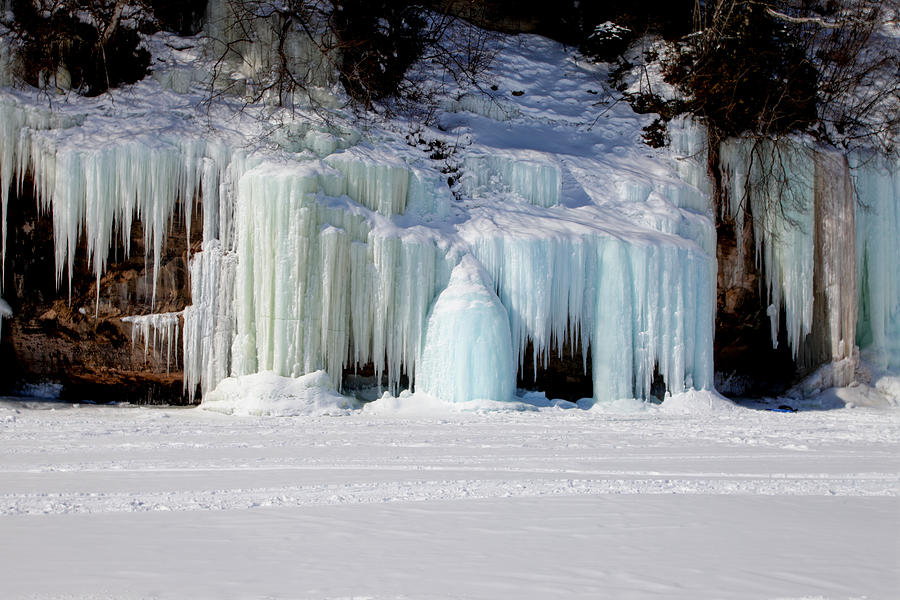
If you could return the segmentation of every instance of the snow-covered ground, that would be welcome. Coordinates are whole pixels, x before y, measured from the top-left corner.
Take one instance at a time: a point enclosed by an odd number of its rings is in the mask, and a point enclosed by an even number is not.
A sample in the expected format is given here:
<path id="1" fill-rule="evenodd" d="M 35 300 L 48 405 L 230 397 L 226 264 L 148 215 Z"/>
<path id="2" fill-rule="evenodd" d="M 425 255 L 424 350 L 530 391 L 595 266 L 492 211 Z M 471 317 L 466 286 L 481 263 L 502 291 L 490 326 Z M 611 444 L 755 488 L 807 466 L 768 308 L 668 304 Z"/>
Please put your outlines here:
<path id="1" fill-rule="evenodd" d="M 0 591 L 2 598 L 60 599 L 155 598 L 486 598 L 896 598 L 900 578 L 900 409 L 865 407 L 780 413 L 718 404 L 713 412 L 675 401 L 664 411 L 653 405 L 619 405 L 616 411 L 550 408 L 528 411 L 407 410 L 399 400 L 327 417 L 240 417 L 196 409 L 109 407 L 0 400 Z"/>

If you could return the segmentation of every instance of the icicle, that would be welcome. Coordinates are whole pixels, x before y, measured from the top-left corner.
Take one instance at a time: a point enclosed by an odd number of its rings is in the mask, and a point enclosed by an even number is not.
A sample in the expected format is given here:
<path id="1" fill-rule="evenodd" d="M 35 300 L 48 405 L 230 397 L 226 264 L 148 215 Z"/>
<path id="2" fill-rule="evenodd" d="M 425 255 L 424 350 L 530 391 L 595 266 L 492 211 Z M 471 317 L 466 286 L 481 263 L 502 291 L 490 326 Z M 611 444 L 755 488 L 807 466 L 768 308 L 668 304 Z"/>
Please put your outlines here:
<path id="1" fill-rule="evenodd" d="M 87 255 L 97 282 L 97 304 L 99 308 L 100 280 L 105 270 L 114 231 L 120 232 L 126 258 L 130 253 L 131 226 L 135 216 L 143 223 L 146 257 L 152 266 L 153 288 L 151 302 L 155 303 L 158 273 L 167 235 L 177 203 L 181 203 L 190 248 L 190 234 L 194 203 L 203 182 L 209 187 L 206 204 L 213 215 L 219 214 L 218 181 L 230 158 L 225 148 L 197 139 L 179 138 L 169 142 L 158 136 L 151 138 L 133 138 L 126 142 L 85 151 L 77 140 L 64 138 L 51 140 L 37 135 L 22 135 L 16 145 L 3 144 L 0 154 L 0 181 L 3 185 L 3 207 L 14 175 L 20 182 L 26 171 L 31 171 L 40 208 L 52 216 L 54 235 L 57 285 L 61 285 L 66 272 L 70 296 L 75 253 L 83 231 L 86 238 Z M 8 150 L 10 146 L 17 148 L 17 156 Z M 211 156 L 207 156 L 207 146 L 212 146 Z"/>
<path id="2" fill-rule="evenodd" d="M 787 340 L 795 359 L 799 356 L 803 342 L 813 329 L 813 294 L 815 239 L 814 209 L 815 205 L 814 184 L 815 163 L 813 152 L 798 142 L 748 139 L 733 139 L 722 143 L 720 153 L 723 183 L 727 186 L 730 212 L 735 221 L 738 240 L 743 235 L 744 211 L 747 207 L 754 216 L 753 230 L 757 248 L 757 259 L 762 262 L 771 310 L 769 310 L 773 345 L 777 346 L 780 316 L 783 312 L 787 329 Z"/>
<path id="3" fill-rule="evenodd" d="M 44 162 L 36 155 L 36 149 L 41 146 L 34 140 L 33 132 L 54 128 L 65 128 L 76 124 L 77 119 L 58 116 L 45 109 L 20 106 L 10 99 L 0 96 L 0 231 L 0 287 L 5 279 L 5 261 L 7 234 L 7 215 L 10 190 L 14 184 L 19 193 L 26 172 L 34 162 L 38 162 L 37 172 Z"/>
<path id="4" fill-rule="evenodd" d="M 166 356 L 166 371 L 168 375 L 173 360 L 177 366 L 178 356 L 178 339 L 180 332 L 180 324 L 183 312 L 174 312 L 122 317 L 122 321 L 132 325 L 132 347 L 139 340 L 143 344 L 145 355 L 149 355 L 151 351 L 155 353 L 162 350 L 164 345 Z"/>
<path id="5" fill-rule="evenodd" d="M 2 340 L 2 322 L 4 318 L 8 318 L 12 317 L 13 313 L 8 303 L 0 297 L 0 340 Z"/>

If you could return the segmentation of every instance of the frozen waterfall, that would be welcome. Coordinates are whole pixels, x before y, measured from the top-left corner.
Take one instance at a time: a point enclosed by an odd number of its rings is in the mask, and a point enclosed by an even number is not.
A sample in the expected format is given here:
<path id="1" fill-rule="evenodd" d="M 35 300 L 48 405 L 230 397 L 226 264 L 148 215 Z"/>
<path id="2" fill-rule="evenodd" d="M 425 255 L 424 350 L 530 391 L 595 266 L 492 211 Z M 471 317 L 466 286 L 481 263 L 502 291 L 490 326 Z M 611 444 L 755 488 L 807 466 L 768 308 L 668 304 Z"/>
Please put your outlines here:
<path id="1" fill-rule="evenodd" d="M 777 343 L 781 314 L 786 322 L 788 343 L 801 365 L 814 366 L 824 361 L 840 362 L 853 356 L 855 343 L 881 368 L 900 364 L 900 267 L 900 161 L 880 156 L 853 154 L 848 157 L 837 151 L 814 148 L 803 142 L 736 139 L 722 143 L 721 154 L 724 180 L 728 186 L 729 207 L 739 231 L 743 228 L 745 209 L 753 215 L 753 231 L 768 290 L 773 343 Z M 832 384 L 844 385 L 853 379 L 852 369 L 845 369 Z"/>
<path id="2" fill-rule="evenodd" d="M 687 387 L 710 388 L 713 376 L 712 347 L 716 262 L 698 247 L 672 235 L 621 235 L 601 227 L 582 226 L 561 228 L 549 219 L 536 222 L 532 230 L 513 232 L 512 227 L 480 228 L 464 234 L 472 250 L 494 281 L 501 301 L 508 311 L 513 345 L 520 367 L 529 341 L 534 345 L 534 367 L 547 365 L 550 352 L 561 352 L 565 341 L 591 351 L 595 400 L 648 397 L 655 369 L 662 375 L 670 391 L 676 394 Z"/>
<path id="3" fill-rule="evenodd" d="M 40 206 L 53 221 L 58 282 L 71 281 L 76 250 L 84 235 L 88 259 L 97 282 L 105 271 L 110 248 L 120 243 L 127 255 L 133 218 L 142 222 L 148 265 L 156 273 L 171 222 L 178 214 L 190 233 L 196 202 L 203 202 L 201 250 L 189 257 L 192 303 L 182 313 L 131 317 L 135 339 L 175 360 L 173 345 L 181 332 L 185 389 L 207 393 L 225 378 L 267 371 L 292 378 L 323 369 L 339 390 L 344 372 L 368 365 L 396 393 L 407 380 L 422 391 L 448 401 L 484 398 L 507 400 L 514 396 L 516 371 L 530 342 L 542 364 L 567 341 L 590 352 L 596 400 L 649 396 L 653 376 L 659 372 L 671 392 L 711 386 L 715 276 L 711 219 L 703 213 L 703 191 L 675 179 L 631 185 L 642 197 L 624 197 L 607 206 L 580 200 L 569 207 L 563 196 L 584 183 L 572 178 L 563 186 L 561 160 L 552 154 L 478 148 L 465 161 L 468 187 L 482 205 L 452 227 L 460 212 L 442 178 L 389 149 L 358 142 L 358 136 L 310 135 L 310 126 L 296 128 L 297 151 L 283 155 L 251 154 L 214 139 L 164 130 L 136 132 L 93 146 L 84 143 L 85 129 L 39 119 L 15 105 L 0 104 L 12 117 L 4 122 L 0 182 L 6 192 L 29 174 Z M 526 201 L 509 203 L 509 191 Z"/>
<path id="4" fill-rule="evenodd" d="M 856 206 L 856 255 L 859 295 L 859 319 L 857 329 L 857 342 L 879 368 L 900 368 L 900 158 L 887 159 L 880 157 L 855 154 L 850 157 L 859 200 Z"/>

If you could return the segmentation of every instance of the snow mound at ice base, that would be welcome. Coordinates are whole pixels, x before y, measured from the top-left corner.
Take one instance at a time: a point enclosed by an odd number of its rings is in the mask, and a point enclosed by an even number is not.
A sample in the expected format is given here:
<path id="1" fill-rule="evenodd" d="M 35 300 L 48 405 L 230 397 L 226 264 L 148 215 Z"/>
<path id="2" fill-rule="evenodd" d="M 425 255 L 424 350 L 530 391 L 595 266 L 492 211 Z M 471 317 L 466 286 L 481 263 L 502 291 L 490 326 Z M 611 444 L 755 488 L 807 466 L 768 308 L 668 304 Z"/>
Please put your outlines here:
<path id="1" fill-rule="evenodd" d="M 392 396 L 389 392 L 385 392 L 379 399 L 364 405 L 363 411 L 368 414 L 412 416 L 437 416 L 462 413 L 514 412 L 535 411 L 540 410 L 540 407 L 528 402 L 512 401 L 499 401 L 487 399 L 476 399 L 459 402 L 451 402 L 440 399 L 425 393 L 411 393 L 403 390 L 398 396 Z"/>
<path id="2" fill-rule="evenodd" d="M 808 407 L 825 409 L 866 407 L 871 408 L 900 408 L 900 376 L 893 374 L 881 374 L 872 377 L 869 384 L 855 383 L 846 387 L 836 387 L 825 390 L 800 406 L 804 408 Z"/>
<path id="3" fill-rule="evenodd" d="M 883 375 L 874 382 L 874 387 L 887 399 L 891 406 L 900 407 L 900 375 Z"/>
<path id="4" fill-rule="evenodd" d="M 386 392 L 378 399 L 364 405 L 363 411 L 368 414 L 411 416 L 438 416 L 451 414 L 470 413 L 536 412 L 581 409 L 585 411 L 590 410 L 594 404 L 593 398 L 586 398 L 573 402 L 561 399 L 548 399 L 544 392 L 519 390 L 518 394 L 510 400 L 475 399 L 459 402 L 446 401 L 426 393 L 403 391 L 397 397 Z M 630 400 L 627 404 L 629 408 L 608 412 L 633 412 L 644 407 L 645 403 L 639 400 Z M 601 403 L 608 407 L 616 403 Z"/>
<path id="5" fill-rule="evenodd" d="M 297 378 L 284 377 L 268 371 L 243 376 L 226 378 L 204 398 L 200 408 L 232 415 L 249 416 L 334 416 L 347 414 L 350 410 L 360 407 L 355 399 L 341 395 L 335 390 L 327 373 L 323 370 L 319 370 Z"/>
<path id="6" fill-rule="evenodd" d="M 715 391 L 691 389 L 685 392 L 670 396 L 660 405 L 633 398 L 596 402 L 590 398 L 584 398 L 575 402 L 559 399 L 550 399 L 542 392 L 527 391 L 516 396 L 514 401 L 497 401 L 485 399 L 478 399 L 465 402 L 448 402 L 423 393 L 402 392 L 396 397 L 386 392 L 377 400 L 364 405 L 363 411 L 370 414 L 389 414 L 405 416 L 435 416 L 457 413 L 533 412 L 568 410 L 577 410 L 596 415 L 625 414 L 655 411 L 663 413 L 691 415 L 729 414 L 741 408 Z"/>
<path id="7" fill-rule="evenodd" d="M 730 400 L 712 390 L 699 390 L 691 389 L 681 393 L 666 397 L 659 409 L 662 413 L 683 414 L 728 414 L 740 409 Z"/>
<path id="8" fill-rule="evenodd" d="M 852 358 L 824 365 L 794 387 L 786 394 L 785 403 L 803 410 L 826 410 L 861 407 L 874 408 L 900 408 L 900 373 L 895 369 L 885 369 L 879 365 L 885 356 L 879 350 L 871 348 Z M 832 373 L 840 370 L 849 371 L 845 376 L 836 376 Z M 850 380 L 849 385 L 835 385 L 842 380 Z"/>

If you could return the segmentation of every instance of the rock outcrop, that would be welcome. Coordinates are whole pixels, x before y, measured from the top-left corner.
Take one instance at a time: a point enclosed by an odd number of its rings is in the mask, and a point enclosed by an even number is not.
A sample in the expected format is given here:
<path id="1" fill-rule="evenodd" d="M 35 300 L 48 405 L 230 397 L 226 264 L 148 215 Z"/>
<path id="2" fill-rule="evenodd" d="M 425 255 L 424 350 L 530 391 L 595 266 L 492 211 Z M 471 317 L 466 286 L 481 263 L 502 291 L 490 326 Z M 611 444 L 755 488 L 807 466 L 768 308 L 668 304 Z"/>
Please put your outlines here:
<path id="1" fill-rule="evenodd" d="M 187 245 L 184 228 L 174 221 L 158 276 L 156 304 L 151 307 L 152 278 L 144 259 L 143 237 L 140 222 L 135 221 L 131 234 L 131 256 L 126 258 L 120 246 L 112 250 L 108 269 L 101 280 L 98 297 L 95 278 L 85 259 L 85 245 L 82 241 L 76 258 L 70 293 L 65 279 L 57 286 L 55 273 L 52 223 L 48 216 L 39 214 L 26 186 L 26 194 L 10 199 L 8 219 L 9 231 L 3 298 L 10 304 L 15 317 L 4 322 L 0 359 L 4 367 L 0 376 L 0 392 L 14 392 L 29 384 L 51 383 L 61 385 L 61 397 L 83 400 L 182 404 L 184 400 L 179 347 L 178 359 L 167 364 L 165 348 L 152 348 L 145 354 L 143 343 L 132 341 L 132 325 L 122 321 L 122 317 L 153 312 L 179 311 L 191 301 L 185 262 Z"/>

